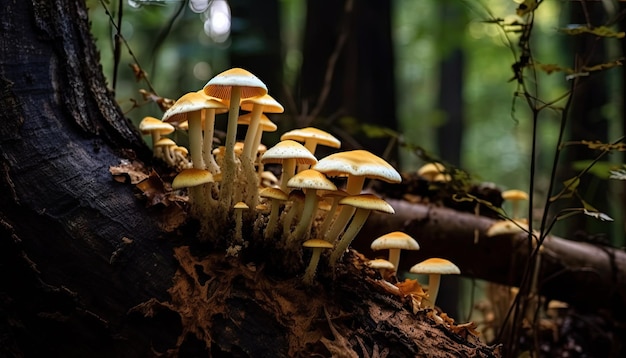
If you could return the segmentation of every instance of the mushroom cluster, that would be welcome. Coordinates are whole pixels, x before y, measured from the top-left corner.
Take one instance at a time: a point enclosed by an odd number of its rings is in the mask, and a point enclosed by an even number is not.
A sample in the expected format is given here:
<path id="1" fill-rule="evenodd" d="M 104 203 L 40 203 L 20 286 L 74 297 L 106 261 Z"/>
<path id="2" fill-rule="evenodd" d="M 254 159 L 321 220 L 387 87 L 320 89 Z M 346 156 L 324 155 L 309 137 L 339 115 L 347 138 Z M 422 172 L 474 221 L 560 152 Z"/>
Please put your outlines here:
<path id="1" fill-rule="evenodd" d="M 268 149 L 262 143 L 263 133 L 278 130 L 267 115 L 284 112 L 283 106 L 269 95 L 266 85 L 253 74 L 241 68 L 233 68 L 216 75 L 202 89 L 182 95 L 164 114 L 161 120 L 151 117 L 144 119 L 140 127 L 143 134 L 151 135 L 155 157 L 160 158 L 179 172 L 174 181 L 173 189 L 187 189 L 191 214 L 201 222 L 201 233 L 207 241 L 218 235 L 231 235 L 220 242 L 227 242 L 227 252 L 233 255 L 233 247 L 244 248 L 251 246 L 246 240 L 283 240 L 282 247 L 289 251 L 307 252 L 307 248 L 314 248 L 305 275 L 305 283 L 312 284 L 318 261 L 325 261 L 332 266 L 338 262 L 373 210 L 391 214 L 395 211 L 385 200 L 371 193 L 363 193 L 365 180 L 380 180 L 398 184 L 402 177 L 391 165 L 381 158 L 366 150 L 357 150 L 338 152 L 319 159 L 315 155 L 319 145 L 339 149 L 342 143 L 330 133 L 311 127 L 294 129 L 283 134 L 280 141 Z M 221 114 L 226 115 L 226 138 L 223 146 L 214 148 L 214 127 Z M 170 138 L 164 137 L 176 130 L 188 131 L 189 148 L 180 147 Z M 276 176 L 265 168 L 271 165 L 281 172 Z M 237 134 L 238 127 L 246 129 L 245 135 Z M 251 232 L 261 233 L 253 238 L 244 235 Z M 322 256 L 321 248 L 328 249 L 329 255 Z"/>

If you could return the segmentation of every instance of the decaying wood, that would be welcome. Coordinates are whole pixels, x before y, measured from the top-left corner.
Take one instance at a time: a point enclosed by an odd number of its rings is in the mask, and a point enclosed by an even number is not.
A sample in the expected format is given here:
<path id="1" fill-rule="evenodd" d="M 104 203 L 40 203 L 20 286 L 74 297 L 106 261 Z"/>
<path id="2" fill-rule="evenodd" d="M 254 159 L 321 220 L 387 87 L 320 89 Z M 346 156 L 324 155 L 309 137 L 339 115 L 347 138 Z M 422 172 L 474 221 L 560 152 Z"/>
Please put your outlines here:
<path id="1" fill-rule="evenodd" d="M 442 257 L 450 259 L 458 265 L 464 275 L 512 286 L 519 284 L 529 256 L 528 236 L 522 233 L 516 235 L 487 237 L 485 233 L 490 225 L 494 224 L 494 219 L 461 212 L 443 207 L 411 203 L 401 200 L 388 199 L 396 211 L 395 215 L 373 214 L 361 232 L 371 238 L 396 230 L 404 231 L 416 238 L 422 248 L 418 251 L 407 251 L 402 253 L 401 268 L 406 270 L 419 261 L 431 257 Z M 541 294 L 550 298 L 568 302 L 583 310 L 608 309 L 620 320 L 626 317 L 626 251 L 584 242 L 568 240 L 550 235 L 543 243 L 542 262 L 538 283 Z M 381 255 L 369 249 L 370 238 L 359 237 L 353 243 L 356 249 L 371 258 Z"/>

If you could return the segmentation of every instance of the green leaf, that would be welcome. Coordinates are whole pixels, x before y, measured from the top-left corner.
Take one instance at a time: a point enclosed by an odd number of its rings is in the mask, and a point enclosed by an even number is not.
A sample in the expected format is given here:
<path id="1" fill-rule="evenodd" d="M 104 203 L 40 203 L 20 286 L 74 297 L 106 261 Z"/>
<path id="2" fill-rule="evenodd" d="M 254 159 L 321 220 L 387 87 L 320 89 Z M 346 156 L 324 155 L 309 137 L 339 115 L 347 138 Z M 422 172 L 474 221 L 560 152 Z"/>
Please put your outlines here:
<path id="1" fill-rule="evenodd" d="M 575 193 L 577 188 L 580 183 L 580 178 L 576 176 L 567 180 L 563 181 L 564 187 L 559 193 L 555 195 L 550 198 L 550 201 L 555 201 L 561 198 L 569 198 L 573 197 L 574 193 Z"/>
<path id="2" fill-rule="evenodd" d="M 398 133 L 386 127 L 379 126 L 370 124 L 361 124 L 361 128 L 367 137 L 372 138 L 379 138 L 398 137 Z"/>
<path id="3" fill-rule="evenodd" d="M 601 179 L 609 179 L 609 174 L 614 167 L 614 164 L 604 161 L 598 161 L 590 168 L 588 172 L 593 175 Z M 577 171 L 582 171 L 588 168 L 592 161 L 593 160 L 582 160 L 580 161 L 576 161 L 572 163 L 572 168 Z"/>

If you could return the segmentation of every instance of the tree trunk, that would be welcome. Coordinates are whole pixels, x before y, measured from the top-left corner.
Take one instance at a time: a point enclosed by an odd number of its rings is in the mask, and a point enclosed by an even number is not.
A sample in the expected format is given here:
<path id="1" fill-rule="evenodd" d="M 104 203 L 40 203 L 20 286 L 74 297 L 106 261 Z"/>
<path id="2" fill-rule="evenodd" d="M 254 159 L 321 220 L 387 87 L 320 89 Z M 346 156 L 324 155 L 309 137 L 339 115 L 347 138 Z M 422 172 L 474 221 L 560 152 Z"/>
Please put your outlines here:
<path id="1" fill-rule="evenodd" d="M 242 251 L 240 257 L 226 257 L 217 244 L 196 239 L 198 225 L 192 220 L 182 226 L 167 224 L 183 212 L 177 202 L 146 206 L 146 197 L 131 185 L 114 181 L 109 170 L 123 161 L 131 162 L 136 170 L 143 170 L 142 162 L 150 163 L 150 154 L 137 131 L 123 115 L 106 87 L 90 31 L 84 2 L 35 0 L 31 1 L 0 1 L 3 10 L 0 60 L 1 102 L 0 151 L 2 163 L 0 181 L 0 311 L 4 319 L 0 324 L 0 354 L 8 356 L 150 356 L 162 354 L 176 356 L 207 355 L 240 357 L 327 356 L 498 356 L 498 349 L 482 344 L 468 327 L 444 320 L 436 324 L 432 311 L 418 309 L 419 297 L 390 289 L 354 254 L 348 255 L 335 272 L 320 267 L 314 288 L 303 287 L 300 277 L 308 252 L 287 256 L 272 243 L 250 240 L 251 249 Z M 168 195 L 168 187 L 152 171 L 151 184 Z M 249 225 L 246 235 L 257 237 Z M 230 230 L 216 234 L 228 238 Z M 168 175 L 154 162 L 156 171 Z"/>

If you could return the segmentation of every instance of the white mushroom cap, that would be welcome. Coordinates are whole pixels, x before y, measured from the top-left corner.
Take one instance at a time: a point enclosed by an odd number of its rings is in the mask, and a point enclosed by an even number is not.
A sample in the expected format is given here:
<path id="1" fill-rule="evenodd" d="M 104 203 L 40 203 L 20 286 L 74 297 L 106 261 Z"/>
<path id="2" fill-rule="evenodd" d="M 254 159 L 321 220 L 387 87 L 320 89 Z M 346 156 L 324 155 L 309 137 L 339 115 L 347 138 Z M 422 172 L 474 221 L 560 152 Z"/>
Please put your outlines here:
<path id="1" fill-rule="evenodd" d="M 337 187 L 323 174 L 315 170 L 311 169 L 307 169 L 295 175 L 288 181 L 287 186 L 293 188 L 321 190 L 336 191 Z"/>
<path id="2" fill-rule="evenodd" d="M 282 135 L 280 139 L 283 140 L 287 140 L 287 139 L 305 143 L 305 147 L 307 147 L 307 142 L 314 142 L 318 144 L 334 148 L 340 148 L 341 142 L 335 137 L 329 133 L 319 129 L 311 127 L 307 127 L 305 128 L 295 129 L 287 132 Z"/>
<path id="3" fill-rule="evenodd" d="M 179 98 L 164 114 L 162 118 L 164 122 L 173 123 L 182 123 L 187 121 L 187 113 L 199 111 L 206 109 L 216 109 L 216 113 L 223 113 L 227 112 L 227 105 L 219 99 L 211 97 L 199 92 L 189 92 Z"/>

